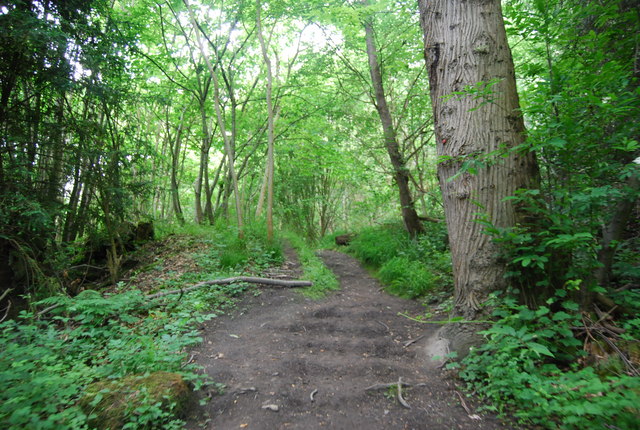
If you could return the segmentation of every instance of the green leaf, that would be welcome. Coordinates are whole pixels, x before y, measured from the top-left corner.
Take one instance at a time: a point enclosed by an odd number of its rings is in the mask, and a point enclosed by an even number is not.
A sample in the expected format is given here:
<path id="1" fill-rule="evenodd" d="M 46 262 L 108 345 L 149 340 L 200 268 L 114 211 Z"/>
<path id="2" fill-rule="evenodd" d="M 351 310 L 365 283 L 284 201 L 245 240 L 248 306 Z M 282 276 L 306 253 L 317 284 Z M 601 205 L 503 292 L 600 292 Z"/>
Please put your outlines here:
<path id="1" fill-rule="evenodd" d="M 553 314 L 552 319 L 555 321 L 561 321 L 565 320 L 572 319 L 572 316 L 562 311 L 560 311 Z"/>
<path id="2" fill-rule="evenodd" d="M 545 346 L 541 344 L 534 342 L 532 342 L 527 344 L 528 347 L 538 355 L 538 356 L 543 355 L 551 357 L 554 357 L 554 354 Z"/>
<path id="3" fill-rule="evenodd" d="M 572 301 L 567 301 L 562 304 L 562 306 L 566 309 L 570 311 L 578 311 L 579 307 L 580 306 L 576 303 Z"/>

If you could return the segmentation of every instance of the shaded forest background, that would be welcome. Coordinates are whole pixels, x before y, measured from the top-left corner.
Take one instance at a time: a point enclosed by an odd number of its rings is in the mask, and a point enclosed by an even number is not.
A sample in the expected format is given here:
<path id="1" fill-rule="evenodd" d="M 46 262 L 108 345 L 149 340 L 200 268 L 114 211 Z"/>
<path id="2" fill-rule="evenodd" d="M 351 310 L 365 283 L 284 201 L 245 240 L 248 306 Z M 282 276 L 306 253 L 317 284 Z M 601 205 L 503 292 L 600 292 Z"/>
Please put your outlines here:
<path id="1" fill-rule="evenodd" d="M 277 225 L 290 227 L 312 240 L 336 230 L 354 230 L 398 215 L 394 170 L 384 148 L 367 61 L 362 16 L 374 16 L 371 24 L 402 163 L 406 165 L 411 195 L 421 216 L 442 219 L 429 100 L 417 13 L 412 2 L 381 2 L 367 8 L 346 4 L 272 2 L 261 5 L 264 55 L 258 38 L 255 2 L 232 2 L 192 5 L 193 21 L 184 2 L 9 2 L 1 7 L 2 43 L 0 115 L 2 142 L 0 167 L 2 280 L 25 287 L 23 294 L 67 289 L 60 270 L 84 240 L 107 242 L 116 273 L 122 236 L 132 233 L 130 223 L 158 220 L 201 223 L 264 218 L 268 144 L 267 63 L 271 71 L 270 98 L 275 147 L 273 211 Z M 616 281 L 635 275 L 633 236 L 638 184 L 633 159 L 637 156 L 638 40 L 629 30 L 638 27 L 638 16 L 632 2 L 565 3 L 517 1 L 505 4 L 506 22 L 512 42 L 531 149 L 537 152 L 543 176 L 535 209 L 541 229 L 504 239 L 520 259 L 520 271 L 539 270 L 544 278 L 560 270 L 560 281 L 593 278 L 606 287 L 611 277 L 615 250 Z M 497 154 L 474 155 L 460 161 L 463 171 L 473 172 Z M 491 82 L 460 91 L 470 97 L 490 97 Z M 237 178 L 237 198 L 230 167 Z M 210 57 L 210 71 L 202 54 Z M 564 258 L 548 258 L 560 252 Z"/>

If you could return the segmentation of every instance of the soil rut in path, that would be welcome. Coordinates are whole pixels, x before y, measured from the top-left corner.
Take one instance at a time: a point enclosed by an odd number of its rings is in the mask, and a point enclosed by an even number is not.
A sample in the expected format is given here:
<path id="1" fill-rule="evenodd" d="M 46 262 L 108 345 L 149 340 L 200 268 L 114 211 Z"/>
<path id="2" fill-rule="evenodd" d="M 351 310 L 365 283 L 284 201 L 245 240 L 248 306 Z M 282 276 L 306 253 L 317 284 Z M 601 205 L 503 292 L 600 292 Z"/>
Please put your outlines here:
<path id="1" fill-rule="evenodd" d="M 450 382 L 443 378 L 440 371 L 428 365 L 424 348 L 426 340 L 438 327 L 426 327 L 396 315 L 400 312 L 418 313 L 423 310 L 419 304 L 380 292 L 380 285 L 351 257 L 335 251 L 322 251 L 319 255 L 339 279 L 342 288 L 321 301 L 309 300 L 294 290 L 266 289 L 260 296 L 247 298 L 233 315 L 209 321 L 203 334 L 203 345 L 193 353 L 195 359 L 215 381 L 225 385 L 224 394 L 214 396 L 189 423 L 189 428 L 228 429 L 487 429 L 502 428 L 495 419 L 474 420 L 465 412 Z M 404 382 L 426 384 L 402 389 L 403 396 L 412 409 L 405 408 L 394 398 L 391 390 L 364 391 L 372 384 L 396 382 L 401 377 Z M 298 262 L 288 262 L 294 269 L 289 276 L 297 277 Z M 406 348 L 403 343 L 421 336 L 425 336 Z M 290 260 L 296 258 L 288 252 Z"/>

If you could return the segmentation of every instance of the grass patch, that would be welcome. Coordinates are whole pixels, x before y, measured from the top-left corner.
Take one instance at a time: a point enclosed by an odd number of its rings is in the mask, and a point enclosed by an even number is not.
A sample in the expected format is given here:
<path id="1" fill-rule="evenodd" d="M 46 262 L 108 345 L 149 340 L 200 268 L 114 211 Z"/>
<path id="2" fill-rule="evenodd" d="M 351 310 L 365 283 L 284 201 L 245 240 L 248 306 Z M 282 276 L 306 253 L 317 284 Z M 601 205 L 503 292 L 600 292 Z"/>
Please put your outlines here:
<path id="1" fill-rule="evenodd" d="M 296 250 L 301 263 L 303 267 L 303 279 L 312 281 L 314 285 L 300 290 L 305 296 L 316 299 L 324 297 L 328 291 L 339 289 L 339 284 L 333 272 L 325 266 L 321 259 L 316 256 L 310 246 L 300 237 L 293 233 L 289 232 L 285 234 L 286 238 Z"/>
<path id="2" fill-rule="evenodd" d="M 434 276 L 420 261 L 411 260 L 406 257 L 395 257 L 383 264 L 378 273 L 379 279 L 387 286 L 386 290 L 399 296 L 412 299 L 423 296 L 435 287 Z"/>

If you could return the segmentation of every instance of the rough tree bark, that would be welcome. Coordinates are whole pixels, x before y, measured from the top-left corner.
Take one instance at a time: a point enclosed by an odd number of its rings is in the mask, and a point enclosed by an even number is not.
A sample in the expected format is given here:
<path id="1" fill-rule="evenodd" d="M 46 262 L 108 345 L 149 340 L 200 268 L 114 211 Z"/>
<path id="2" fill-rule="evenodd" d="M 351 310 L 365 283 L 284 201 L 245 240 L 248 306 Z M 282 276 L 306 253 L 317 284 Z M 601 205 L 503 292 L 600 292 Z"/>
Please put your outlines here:
<path id="1" fill-rule="evenodd" d="M 503 200 L 520 188 L 536 188 L 539 178 L 538 166 L 533 153 L 508 151 L 524 142 L 524 123 L 520 112 L 513 62 L 507 39 L 499 0 L 468 1 L 454 0 L 419 0 L 421 23 L 425 37 L 425 57 L 430 79 L 430 92 L 435 124 L 438 155 L 447 159 L 438 165 L 438 175 L 442 193 L 451 247 L 455 286 L 455 300 L 453 314 L 469 320 L 483 319 L 483 303 L 491 292 L 508 287 L 504 277 L 505 265 L 498 257 L 498 248 L 489 236 L 483 233 L 483 226 L 476 221 L 479 213 L 484 213 L 496 227 L 510 227 L 516 225 L 524 215 L 509 201 Z M 450 324 L 441 329 L 441 336 L 448 340 L 450 349 L 464 357 L 471 345 L 480 342 L 475 324 Z M 486 157 L 485 167 L 477 169 L 476 174 L 463 173 L 455 177 L 465 160 L 484 155 L 505 148 L 505 157 Z M 467 91 L 470 87 L 483 91 Z M 466 91 L 464 95 L 452 93 Z"/>
<path id="2" fill-rule="evenodd" d="M 403 220 L 408 233 L 413 237 L 425 231 L 416 212 L 414 202 L 409 185 L 409 176 L 405 161 L 401 153 L 390 110 L 385 96 L 381 70 L 375 43 L 373 26 L 370 20 L 365 20 L 364 24 L 369 67 L 375 98 L 375 106 L 379 115 L 383 129 L 384 141 L 393 169 L 394 178 L 398 188 Z"/>

